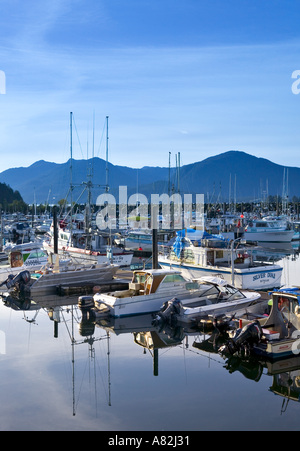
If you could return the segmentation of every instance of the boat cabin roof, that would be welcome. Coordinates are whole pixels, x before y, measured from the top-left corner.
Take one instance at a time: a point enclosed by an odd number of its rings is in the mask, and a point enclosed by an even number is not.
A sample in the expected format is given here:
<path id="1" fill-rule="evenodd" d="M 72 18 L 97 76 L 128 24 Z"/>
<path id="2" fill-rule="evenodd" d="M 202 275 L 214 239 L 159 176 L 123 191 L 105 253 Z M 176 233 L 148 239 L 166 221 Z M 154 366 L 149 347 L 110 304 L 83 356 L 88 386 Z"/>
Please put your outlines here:
<path id="1" fill-rule="evenodd" d="M 297 299 L 297 300 L 300 306 L 300 287 L 292 287 L 290 288 L 282 288 L 272 293 L 272 296 L 277 298 L 282 297 L 293 299 Z"/>
<path id="2" fill-rule="evenodd" d="M 147 270 L 135 270 L 133 273 L 133 279 L 135 275 L 136 274 L 145 275 L 159 276 L 166 275 L 181 274 L 181 271 L 177 270 L 169 269 L 149 269 Z"/>

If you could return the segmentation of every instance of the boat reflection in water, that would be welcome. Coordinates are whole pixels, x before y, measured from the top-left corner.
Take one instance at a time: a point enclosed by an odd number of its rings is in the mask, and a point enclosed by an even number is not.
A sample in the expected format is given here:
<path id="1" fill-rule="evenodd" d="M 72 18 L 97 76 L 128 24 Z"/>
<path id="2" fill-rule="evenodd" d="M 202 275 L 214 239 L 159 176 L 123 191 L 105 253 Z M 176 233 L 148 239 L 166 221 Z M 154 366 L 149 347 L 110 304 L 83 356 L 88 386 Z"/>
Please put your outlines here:
<path id="1" fill-rule="evenodd" d="M 300 355 L 295 355 L 289 358 L 278 360 L 270 360 L 257 358 L 252 356 L 247 358 L 243 358 L 239 356 L 230 355 L 224 358 L 225 362 L 224 367 L 230 374 L 239 373 L 247 379 L 257 382 L 261 380 L 262 376 L 271 376 L 273 379 L 272 384 L 269 388 L 269 391 L 284 398 L 283 399 L 281 414 L 285 411 L 290 400 L 300 402 Z M 220 345 L 224 344 L 225 337 L 218 332 L 213 332 L 210 337 L 200 342 L 195 341 L 192 345 L 196 348 L 211 354 L 218 354 Z"/>
<path id="2" fill-rule="evenodd" d="M 10 308 L 23 314 L 23 318 L 27 323 L 38 325 L 37 318 L 40 313 L 46 312 L 49 319 L 53 324 L 53 338 L 57 339 L 59 335 L 59 325 L 63 325 L 67 331 L 67 335 L 70 339 L 71 351 L 70 359 L 72 368 L 72 415 L 76 416 L 76 409 L 78 405 L 79 399 L 76 399 L 76 393 L 75 374 L 78 374 L 81 370 L 76 368 L 75 346 L 88 344 L 88 351 L 89 367 L 94 366 L 95 387 L 96 385 L 96 367 L 97 369 L 94 343 L 103 340 L 107 342 L 107 356 L 109 356 L 109 340 L 110 336 L 108 332 L 99 336 L 94 336 L 95 326 L 90 324 L 90 327 L 81 328 L 80 318 L 80 312 L 77 306 L 78 300 L 78 296 L 70 296 L 46 295 L 32 298 L 15 296 L 7 292 L 2 292 L 0 295 L 5 307 Z M 106 395 L 107 399 L 107 404 L 111 406 L 110 387 L 110 364 L 108 359 L 107 364 L 108 382 Z M 97 406 L 97 396 L 95 390 L 95 403 Z M 87 384 L 91 384 L 90 379 Z"/>
<path id="3" fill-rule="evenodd" d="M 75 373 L 81 371 L 80 367 L 76 365 L 75 346 L 88 345 L 90 363 L 95 363 L 96 355 L 95 342 L 104 340 L 106 349 L 107 386 L 107 404 L 111 407 L 111 392 L 114 388 L 111 383 L 110 370 L 110 340 L 113 333 L 117 338 L 114 342 L 115 347 L 118 343 L 118 338 L 125 334 L 131 334 L 134 343 L 142 348 L 145 354 L 149 354 L 153 362 L 153 376 L 159 376 L 159 351 L 182 346 L 188 352 L 193 353 L 195 357 L 211 359 L 215 358 L 223 367 L 225 371 L 231 374 L 238 373 L 251 381 L 259 382 L 263 375 L 272 377 L 273 381 L 269 385 L 269 391 L 284 398 L 283 399 L 282 411 L 286 410 L 289 401 L 299 401 L 300 395 L 300 356 L 298 355 L 273 362 L 259 357 L 242 358 L 238 356 L 221 356 L 218 351 L 221 345 L 226 342 L 227 335 L 214 327 L 209 333 L 205 333 L 198 327 L 187 324 L 175 326 L 167 325 L 160 327 L 155 326 L 153 314 L 119 318 L 113 317 L 108 317 L 96 320 L 84 315 L 78 307 L 78 297 L 45 296 L 32 300 L 19 300 L 10 296 L 2 297 L 5 307 L 21 312 L 30 325 L 34 323 L 40 326 L 37 322 L 37 317 L 40 312 L 46 311 L 49 319 L 54 323 L 54 337 L 58 338 L 59 324 L 67 328 L 70 344 L 70 360 L 72 364 L 73 403 L 72 412 L 75 416 L 78 406 L 75 392 L 81 392 L 82 388 L 76 387 Z M 95 388 L 100 386 L 104 382 L 96 380 L 99 375 L 95 372 Z M 191 338 L 192 346 L 188 345 Z"/>
<path id="4" fill-rule="evenodd" d="M 154 326 L 153 315 L 143 315 L 123 318 L 112 317 L 95 321 L 84 318 L 81 324 L 82 330 L 87 329 L 92 331 L 94 327 L 104 328 L 108 332 L 112 332 L 117 335 L 132 333 L 134 342 L 138 345 L 149 350 L 153 359 L 153 375 L 158 377 L 158 368 L 159 350 L 177 346 L 182 346 L 194 353 L 196 349 L 205 352 L 200 355 L 211 358 L 212 353 L 219 357 L 219 348 L 228 338 L 227 333 L 223 333 L 221 329 L 214 329 L 209 334 L 205 334 L 198 328 L 194 326 L 190 327 L 188 325 L 173 327 L 166 325 L 159 329 Z M 265 375 L 273 377 L 273 382 L 269 389 L 272 392 L 283 397 L 286 404 L 282 409 L 286 408 L 289 400 L 300 401 L 300 356 L 296 355 L 292 357 L 274 361 L 256 358 L 243 358 L 231 355 L 226 357 L 222 356 L 225 361 L 224 368 L 231 374 L 238 372 L 250 380 L 258 382 Z M 188 340 L 193 337 L 193 344 L 190 348 Z"/>

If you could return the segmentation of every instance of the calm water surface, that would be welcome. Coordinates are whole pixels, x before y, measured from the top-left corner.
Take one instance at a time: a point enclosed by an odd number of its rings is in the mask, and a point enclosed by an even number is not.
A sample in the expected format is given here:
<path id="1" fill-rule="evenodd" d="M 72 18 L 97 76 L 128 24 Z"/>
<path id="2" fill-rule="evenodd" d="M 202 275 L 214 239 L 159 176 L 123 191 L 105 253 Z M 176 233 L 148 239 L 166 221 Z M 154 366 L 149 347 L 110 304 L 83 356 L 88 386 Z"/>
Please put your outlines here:
<path id="1" fill-rule="evenodd" d="M 300 359 L 296 357 L 288 361 L 282 361 L 277 364 L 249 366 L 238 361 L 228 361 L 211 350 L 205 351 L 193 346 L 194 342 L 199 343 L 205 337 L 191 334 L 172 347 L 167 334 L 160 336 L 168 344 L 156 353 L 134 342 L 135 335 L 130 330 L 149 330 L 151 321 L 147 316 L 134 321 L 120 321 L 110 325 L 112 330 L 97 327 L 93 330 L 82 329 L 81 313 L 77 308 L 77 297 L 42 299 L 42 307 L 37 310 L 22 310 L 0 303 L 0 430 L 69 430 L 128 431 L 193 431 L 218 430 L 300 430 L 300 424 Z M 282 283 L 299 285 L 300 263 L 298 256 L 279 257 L 284 270 Z M 149 334 L 137 334 L 140 341 L 149 339 Z"/>

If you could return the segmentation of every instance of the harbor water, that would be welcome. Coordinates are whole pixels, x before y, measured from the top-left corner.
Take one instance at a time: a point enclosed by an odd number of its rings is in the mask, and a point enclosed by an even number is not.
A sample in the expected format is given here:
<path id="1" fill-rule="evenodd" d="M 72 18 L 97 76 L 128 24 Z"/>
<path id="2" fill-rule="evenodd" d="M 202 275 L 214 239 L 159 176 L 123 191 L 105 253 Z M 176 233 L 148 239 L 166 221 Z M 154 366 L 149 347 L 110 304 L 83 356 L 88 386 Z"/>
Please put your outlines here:
<path id="1" fill-rule="evenodd" d="M 296 355 L 292 358 L 275 362 L 244 362 L 237 359 L 229 360 L 220 356 L 213 347 L 197 346 L 209 337 L 196 332 L 181 336 L 179 330 L 172 335 L 161 332 L 159 345 L 154 351 L 152 345 L 153 335 L 146 329 L 152 325 L 148 317 L 127 321 L 117 321 L 97 327 L 83 322 L 76 297 L 43 299 L 39 304 L 11 304 L 0 301 L 0 360 L 1 370 L 0 393 L 0 431 L 52 431 L 57 430 L 76 431 L 194 431 L 275 430 L 284 431 L 300 429 L 300 357 Z M 283 267 L 282 284 L 300 285 L 300 259 L 297 252 L 276 255 L 277 260 Z"/>

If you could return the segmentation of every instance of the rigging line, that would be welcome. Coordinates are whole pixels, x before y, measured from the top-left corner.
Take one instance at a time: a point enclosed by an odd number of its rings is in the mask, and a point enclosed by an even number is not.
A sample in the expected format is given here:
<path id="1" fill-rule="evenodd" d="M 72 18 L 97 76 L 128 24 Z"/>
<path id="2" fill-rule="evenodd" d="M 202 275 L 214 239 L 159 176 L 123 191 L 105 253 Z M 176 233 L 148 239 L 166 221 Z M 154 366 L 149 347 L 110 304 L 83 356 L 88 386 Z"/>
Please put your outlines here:
<path id="1" fill-rule="evenodd" d="M 74 117 L 74 114 L 73 117 L 73 121 L 77 137 L 79 146 L 80 148 L 83 159 L 84 159 L 84 155 L 80 141 L 78 133 L 77 128 Z"/>
<path id="2" fill-rule="evenodd" d="M 211 361 L 215 361 L 215 362 L 220 364 L 224 364 L 224 361 L 220 361 L 216 359 L 211 357 L 211 355 L 207 355 L 199 352 L 200 351 L 196 351 L 193 349 L 188 348 L 187 351 L 188 349 L 188 351 L 201 356 L 204 357 L 208 358 Z M 182 345 L 179 345 L 179 347 L 182 347 Z"/>
<path id="3" fill-rule="evenodd" d="M 78 403 L 79 405 L 79 400 L 81 393 L 83 385 L 84 378 L 86 373 L 89 361 L 90 359 L 88 354 L 88 359 L 87 357 L 85 367 L 83 372 L 81 381 L 78 392 L 77 401 L 75 405 L 75 409 L 77 412 Z"/>
<path id="4" fill-rule="evenodd" d="M 77 201 L 76 199 L 75 204 L 77 204 L 80 199 L 83 195 L 87 188 L 88 187 L 84 187 L 84 188 L 80 194 L 77 198 Z"/>
<path id="5" fill-rule="evenodd" d="M 107 365 L 107 372 L 108 380 L 106 380 L 106 378 L 103 373 L 102 368 L 100 364 L 100 359 L 96 359 L 96 356 L 95 359 L 95 363 L 97 363 L 98 368 L 102 383 L 104 392 L 108 405 L 110 405 L 110 382 L 109 378 L 110 374 L 110 362 L 109 364 L 110 356 L 108 355 L 107 348 L 105 352 L 106 353 Z M 103 351 L 102 347 L 100 345 L 100 341 L 98 346 L 101 353 L 101 357 L 104 358 Z M 105 337 L 100 337 L 99 341 L 105 339 L 108 340 L 111 338 L 108 336 L 103 336 Z"/>
<path id="6" fill-rule="evenodd" d="M 187 376 L 187 372 L 186 355 L 186 349 L 188 349 L 187 344 L 187 340 L 185 345 L 182 345 L 183 352 L 184 364 L 184 370 L 186 383 L 187 385 L 188 380 Z M 187 335 L 184 339 L 185 340 L 187 339 Z"/>
<path id="7" fill-rule="evenodd" d="M 106 128 L 106 119 L 105 119 L 103 127 L 102 134 L 100 140 L 98 151 L 96 156 L 99 157 L 101 145 L 102 145 L 103 140 Z"/>
<path id="8" fill-rule="evenodd" d="M 73 339 L 69 329 L 63 313 L 63 311 L 61 311 L 62 317 L 66 327 L 66 329 L 68 333 L 69 337 L 71 341 L 72 344 L 74 340 L 75 339 Z"/>
<path id="9" fill-rule="evenodd" d="M 59 215 L 61 216 L 63 213 L 63 211 L 67 203 L 67 199 L 71 190 L 71 188 L 69 188 L 69 189 L 63 203 L 60 208 Z M 67 218 L 70 214 L 70 212 L 66 212 L 63 219 Z"/>
<path id="10" fill-rule="evenodd" d="M 95 399 L 95 403 L 96 417 L 98 417 L 98 398 L 97 383 L 97 379 L 96 362 L 96 358 L 95 349 L 94 347 L 92 351 L 94 354 L 93 362 L 94 376 L 94 381 Z"/>

